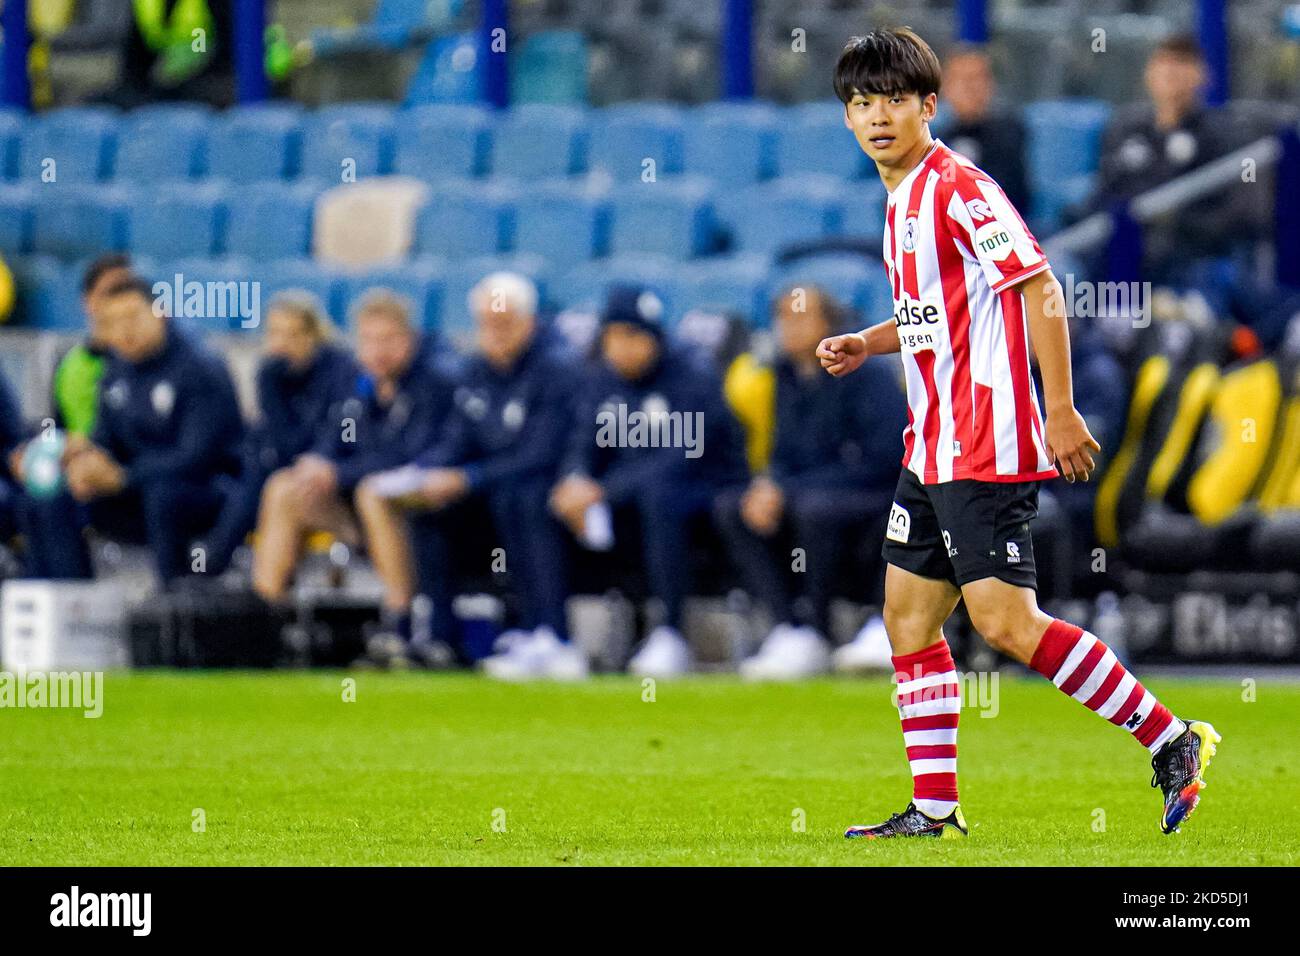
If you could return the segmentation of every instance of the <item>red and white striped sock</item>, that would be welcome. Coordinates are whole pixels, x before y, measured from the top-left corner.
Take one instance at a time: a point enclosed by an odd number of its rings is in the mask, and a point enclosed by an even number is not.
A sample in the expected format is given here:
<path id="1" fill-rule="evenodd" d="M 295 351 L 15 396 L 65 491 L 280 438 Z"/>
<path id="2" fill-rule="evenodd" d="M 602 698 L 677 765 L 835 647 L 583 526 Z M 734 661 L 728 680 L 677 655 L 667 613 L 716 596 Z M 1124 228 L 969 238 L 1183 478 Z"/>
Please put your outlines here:
<path id="1" fill-rule="evenodd" d="M 957 805 L 957 733 L 961 700 L 960 682 L 946 640 L 942 640 L 915 653 L 891 657 L 897 682 L 898 706 L 906 751 L 914 782 L 914 803 L 920 811 L 934 818 L 945 818 Z"/>
<path id="2" fill-rule="evenodd" d="M 1113 652 L 1093 634 L 1061 620 L 1054 620 L 1046 630 L 1030 662 L 1032 668 L 1050 680 L 1063 692 L 1114 724 L 1125 728 L 1152 753 L 1183 732 L 1185 725 L 1151 694 L 1117 659 Z"/>

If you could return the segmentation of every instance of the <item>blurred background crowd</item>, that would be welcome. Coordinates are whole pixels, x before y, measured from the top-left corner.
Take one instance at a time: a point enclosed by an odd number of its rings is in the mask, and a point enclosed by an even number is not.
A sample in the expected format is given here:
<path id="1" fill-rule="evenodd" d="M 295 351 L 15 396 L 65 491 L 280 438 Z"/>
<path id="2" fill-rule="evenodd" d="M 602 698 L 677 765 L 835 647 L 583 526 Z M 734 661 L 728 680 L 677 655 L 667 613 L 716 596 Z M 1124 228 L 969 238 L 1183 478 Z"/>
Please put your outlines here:
<path id="1" fill-rule="evenodd" d="M 830 97 L 830 69 L 844 40 L 873 26 L 906 22 L 937 47 L 945 67 L 936 134 L 999 181 L 1046 249 L 1070 305 L 1076 403 L 1104 448 L 1099 481 L 1045 487 L 1035 536 L 1043 600 L 1115 643 L 1119 619 L 1136 655 L 1295 657 L 1300 563 L 1300 205 L 1288 185 L 1300 172 L 1300 7 L 1278 2 L 977 2 L 912 4 L 533 0 L 278 0 L 5 0 L 0 159 L 1 529 L 5 577 L 119 582 L 144 609 L 182 602 L 191 617 L 243 614 L 273 634 L 276 660 L 443 667 L 479 661 L 496 677 L 581 677 L 593 666 L 657 675 L 732 663 L 756 679 L 885 666 L 879 546 L 898 469 L 906 409 L 897 362 L 882 357 L 842 382 L 823 375 L 812 356 L 820 337 L 878 322 L 893 310 L 880 252 L 885 192 Z M 659 448 L 599 439 L 601 414 L 633 414 L 680 440 Z"/>

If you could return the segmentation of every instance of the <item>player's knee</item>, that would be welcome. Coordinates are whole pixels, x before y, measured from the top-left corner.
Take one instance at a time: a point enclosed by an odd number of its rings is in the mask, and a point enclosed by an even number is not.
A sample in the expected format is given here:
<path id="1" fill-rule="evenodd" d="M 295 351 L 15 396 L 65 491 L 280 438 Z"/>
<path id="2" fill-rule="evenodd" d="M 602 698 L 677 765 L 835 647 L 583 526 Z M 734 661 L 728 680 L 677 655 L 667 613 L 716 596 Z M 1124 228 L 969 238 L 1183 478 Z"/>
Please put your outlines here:
<path id="1" fill-rule="evenodd" d="M 273 473 L 267 480 L 263 490 L 263 503 L 266 508 L 277 513 L 295 505 L 297 497 L 294 493 L 292 475 L 289 469 L 282 469 Z"/>

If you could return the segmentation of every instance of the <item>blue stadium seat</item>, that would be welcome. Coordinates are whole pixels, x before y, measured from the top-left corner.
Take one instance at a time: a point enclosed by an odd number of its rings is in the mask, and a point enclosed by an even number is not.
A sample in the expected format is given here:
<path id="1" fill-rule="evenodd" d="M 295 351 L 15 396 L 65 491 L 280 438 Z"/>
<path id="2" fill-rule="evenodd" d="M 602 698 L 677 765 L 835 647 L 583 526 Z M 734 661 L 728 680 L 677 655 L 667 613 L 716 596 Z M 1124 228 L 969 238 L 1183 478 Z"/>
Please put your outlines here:
<path id="1" fill-rule="evenodd" d="M 393 111 L 390 107 L 365 104 L 346 104 L 322 108 L 305 119 L 299 175 L 324 180 L 337 185 L 347 173 L 358 178 L 385 174 L 390 171 L 394 126 Z"/>
<path id="2" fill-rule="evenodd" d="M 1068 177 L 1095 172 L 1098 165 L 1102 134 L 1111 112 L 1110 105 L 1098 100 L 1076 98 L 1057 100 L 1042 100 L 1027 104 L 1022 115 L 1027 128 L 1029 173 L 1034 184 L 1045 184 Z"/>
<path id="3" fill-rule="evenodd" d="M 640 180 L 647 160 L 654 160 L 656 179 L 682 170 L 683 117 L 680 109 L 656 103 L 630 103 L 607 107 L 594 113 L 591 124 L 588 164 L 591 170 L 600 171 L 619 181 Z"/>
<path id="4" fill-rule="evenodd" d="M 886 319 L 892 312 L 892 296 L 881 259 L 843 254 L 817 256 L 791 263 L 777 270 L 771 275 L 768 290 L 769 304 L 785 289 L 793 285 L 817 285 L 826 289 L 842 303 L 856 310 L 860 314 L 862 326 Z"/>
<path id="5" fill-rule="evenodd" d="M 213 120 L 207 147 L 207 171 L 209 176 L 241 184 L 288 178 L 296 174 L 299 164 L 302 119 L 299 111 L 264 108 L 235 108 Z"/>
<path id="6" fill-rule="evenodd" d="M 205 159 L 207 134 L 212 119 L 198 113 L 148 110 L 130 114 L 123 122 L 118 133 L 118 144 L 114 166 L 114 176 L 118 181 L 148 184 L 191 179 L 200 173 Z"/>
<path id="7" fill-rule="evenodd" d="M 766 257 L 749 255 L 704 258 L 685 264 L 680 273 L 678 298 L 676 304 L 680 315 L 691 309 L 715 309 L 740 313 L 753 327 L 765 327 L 769 324 L 768 291 L 770 264 Z"/>
<path id="8" fill-rule="evenodd" d="M 415 310 L 414 320 L 425 330 L 434 330 L 440 315 L 442 287 L 446 265 L 443 260 L 429 257 L 420 257 L 404 263 L 376 267 L 357 274 L 348 274 L 341 280 L 340 305 L 342 318 L 350 316 L 356 303 L 368 290 L 378 287 L 385 287 L 409 299 Z"/>
<path id="9" fill-rule="evenodd" d="M 256 264 L 254 274 L 261 284 L 262 303 L 265 307 L 277 293 L 292 289 L 301 289 L 311 293 L 324 305 L 330 315 L 341 325 L 345 322 L 346 316 L 342 309 L 342 289 L 345 276 L 338 270 L 305 257 L 294 259 L 285 259 Z"/>
<path id="10" fill-rule="evenodd" d="M 830 175 L 845 179 L 860 179 L 866 174 L 871 161 L 858 145 L 852 133 L 844 124 L 844 106 L 837 101 L 811 103 L 789 108 L 779 124 L 777 148 L 777 170 L 780 177 L 810 173 Z"/>
<path id="11" fill-rule="evenodd" d="M 125 242 L 126 210 L 129 196 L 125 190 L 115 186 L 65 185 L 53 190 L 36 204 L 33 220 L 32 247 L 35 252 L 53 255 L 68 259 L 122 249 Z"/>
<path id="12" fill-rule="evenodd" d="M 228 193 L 224 248 L 227 254 L 247 256 L 257 261 L 298 258 L 310 254 L 314 203 L 321 190 L 321 185 L 313 181 L 300 181 L 293 183 L 259 183 Z"/>
<path id="13" fill-rule="evenodd" d="M 33 216 L 40 186 L 29 183 L 0 184 L 0 253 L 7 255 L 23 255 L 31 249 Z"/>
<path id="14" fill-rule="evenodd" d="M 883 235 L 887 191 L 877 176 L 866 180 L 843 182 L 838 190 L 837 203 L 840 219 L 840 229 L 845 235 L 881 239 Z"/>
<path id="15" fill-rule="evenodd" d="M 516 209 L 513 247 L 517 252 L 540 254 L 555 268 L 564 269 L 604 254 L 607 238 L 609 212 L 607 199 L 595 193 L 585 184 L 573 184 L 560 182 L 540 185 L 521 194 Z"/>
<path id="16" fill-rule="evenodd" d="M 452 178 L 473 178 L 481 175 L 486 167 L 491 137 L 491 122 L 488 112 L 480 106 L 446 104 L 414 107 L 397 114 L 395 141 L 394 172 L 430 181 Z"/>
<path id="17" fill-rule="evenodd" d="M 77 269 L 64 261 L 51 256 L 34 256 L 15 259 L 10 263 L 18 292 L 17 312 L 14 318 L 15 323 L 43 330 L 64 332 L 83 331 L 87 321 L 81 306 L 79 287 L 80 276 Z"/>
<path id="18" fill-rule="evenodd" d="M 473 103 L 481 98 L 483 75 L 479 39 L 475 33 L 461 33 L 443 37 L 428 44 L 423 57 L 409 83 L 404 101 L 407 106 L 436 103 Z"/>
<path id="19" fill-rule="evenodd" d="M 838 231 L 840 224 L 838 181 L 819 176 L 807 176 L 780 179 L 739 190 L 718 200 L 719 216 L 730 235 L 733 249 L 740 252 L 774 254 L 787 246 L 828 236 Z"/>
<path id="20" fill-rule="evenodd" d="M 194 333 L 251 331 L 261 327 L 267 300 L 266 292 L 256 284 L 255 263 L 246 258 L 179 257 L 160 261 L 151 277 L 157 290 L 162 293 L 168 313 L 187 331 Z M 167 288 L 157 288 L 164 282 Z"/>
<path id="21" fill-rule="evenodd" d="M 512 59 L 510 77 L 512 103 L 586 104 L 587 96 L 587 41 L 582 33 L 574 30 L 549 30 L 528 36 Z"/>
<path id="22" fill-rule="evenodd" d="M 224 212 L 220 191 L 213 186 L 174 185 L 142 190 L 136 195 L 127 212 L 126 247 L 132 254 L 158 257 L 203 258 L 212 256 L 217 249 Z"/>
<path id="23" fill-rule="evenodd" d="M 521 254 L 475 258 L 452 263 L 446 272 L 437 327 L 440 334 L 446 336 L 455 344 L 462 344 L 474 331 L 467 301 L 469 292 L 478 281 L 489 274 L 499 271 L 515 271 L 527 276 L 538 286 L 539 296 L 546 299 L 550 273 L 545 261 L 534 255 Z"/>
<path id="24" fill-rule="evenodd" d="M 27 123 L 26 114 L 17 109 L 2 108 L 0 112 L 0 180 L 11 180 L 17 173 L 19 150 L 22 133 Z"/>
<path id="25" fill-rule="evenodd" d="M 429 202 L 419 211 L 416 224 L 415 247 L 420 253 L 447 258 L 493 255 L 507 248 L 512 225 L 515 190 L 508 185 L 468 181 L 463 183 L 438 186 L 431 191 Z"/>
<path id="26" fill-rule="evenodd" d="M 585 167 L 586 124 L 584 112 L 576 108 L 534 103 L 512 109 L 499 120 L 492 142 L 491 170 L 494 175 L 529 181 L 566 176 L 582 171 Z"/>
<path id="27" fill-rule="evenodd" d="M 683 136 L 683 168 L 686 173 L 708 176 L 731 185 L 750 183 L 769 178 L 774 174 L 778 122 L 776 109 L 765 105 L 746 105 L 721 103 L 697 107 L 687 113 Z"/>
<path id="28" fill-rule="evenodd" d="M 683 178 L 631 184 L 618 189 L 613 196 L 609 247 L 611 255 L 627 253 L 645 253 L 683 259 L 705 254 L 711 250 L 715 234 L 715 224 L 708 187 L 699 181 Z"/>
<path id="29" fill-rule="evenodd" d="M 670 323 L 678 314 L 676 306 L 680 293 L 681 263 L 667 257 L 648 255 L 612 256 L 580 264 L 558 277 L 551 287 L 551 299 L 559 308 L 599 311 L 610 286 L 614 284 L 643 285 L 655 292 L 664 302 L 666 320 Z"/>
<path id="30" fill-rule="evenodd" d="M 111 167 L 116 142 L 117 114 L 105 109 L 86 107 L 70 107 L 52 111 L 31 119 L 25 125 L 20 142 L 19 174 L 23 179 L 38 182 L 49 181 L 45 171 L 52 168 L 55 182 L 66 184 L 97 182 L 103 179 Z M 47 166 L 48 159 L 54 161 L 53 166 Z"/>

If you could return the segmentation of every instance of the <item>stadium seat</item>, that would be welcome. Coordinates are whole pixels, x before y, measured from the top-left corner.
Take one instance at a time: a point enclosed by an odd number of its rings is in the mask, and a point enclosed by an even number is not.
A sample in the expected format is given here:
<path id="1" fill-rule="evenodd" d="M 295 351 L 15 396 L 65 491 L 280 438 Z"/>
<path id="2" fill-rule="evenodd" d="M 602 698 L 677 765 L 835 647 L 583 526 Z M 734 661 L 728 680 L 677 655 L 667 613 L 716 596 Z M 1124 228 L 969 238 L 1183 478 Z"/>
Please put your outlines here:
<path id="1" fill-rule="evenodd" d="M 688 174 L 697 174 L 738 185 L 766 179 L 774 174 L 778 111 L 767 105 L 711 104 L 687 112 L 683 135 L 683 170 Z"/>
<path id="2" fill-rule="evenodd" d="M 718 215 L 729 235 L 733 250 L 747 253 L 774 254 L 791 245 L 833 235 L 840 227 L 839 182 L 822 176 L 779 179 L 720 195 L 718 202 Z"/>
<path id="3" fill-rule="evenodd" d="M 68 185 L 53 191 L 36 204 L 33 220 L 32 247 L 35 252 L 59 256 L 68 259 L 122 249 L 124 245 L 128 193 L 115 186 Z"/>
<path id="4" fill-rule="evenodd" d="M 314 56 L 326 58 L 342 54 L 376 50 L 397 50 L 427 38 L 440 28 L 454 21 L 463 5 L 462 0 L 434 4 L 424 0 L 378 0 L 371 20 L 367 23 L 338 28 L 315 29 L 310 36 Z"/>
<path id="5" fill-rule="evenodd" d="M 295 258 L 307 255 L 311 246 L 313 205 L 321 185 L 311 180 L 292 183 L 258 183 L 228 193 L 224 247 L 226 254 L 248 256 L 256 261 Z"/>
<path id="6" fill-rule="evenodd" d="M 129 115 L 122 123 L 118 133 L 118 144 L 114 166 L 114 178 L 120 182 L 148 184 L 188 180 L 198 175 L 205 160 L 206 136 L 212 119 L 197 112 L 144 110 Z"/>
<path id="7" fill-rule="evenodd" d="M 25 124 L 20 143 L 19 176 L 33 182 L 55 182 L 67 184 L 95 182 L 102 180 L 111 168 L 116 141 L 117 115 L 109 110 L 86 107 L 71 107 L 53 111 L 30 119 Z"/>
<path id="8" fill-rule="evenodd" d="M 10 262 L 18 292 L 18 311 L 15 319 L 16 323 L 47 331 L 71 332 L 84 330 L 86 319 L 80 303 L 79 274 L 77 268 L 53 256 L 34 256 L 15 259 Z"/>
<path id="9" fill-rule="evenodd" d="M 572 268 L 556 279 L 551 288 L 551 299 L 559 308 L 596 311 L 600 309 L 608 289 L 612 284 L 633 284 L 644 285 L 654 291 L 664 301 L 666 318 L 670 321 L 677 316 L 676 305 L 679 294 L 679 275 L 682 269 L 681 264 L 670 258 L 651 255 L 626 255 L 591 261 Z"/>
<path id="10" fill-rule="evenodd" d="M 645 253 L 684 259 L 710 252 L 714 237 L 714 219 L 707 186 L 697 180 L 683 178 L 649 183 L 636 183 L 620 188 L 614 193 L 609 247 L 611 255 L 627 253 Z"/>
<path id="11" fill-rule="evenodd" d="M 848 236 L 869 238 L 883 241 L 887 192 L 882 182 L 875 175 L 866 180 L 843 182 L 837 190 L 836 203 L 840 219 L 839 231 Z"/>
<path id="12" fill-rule="evenodd" d="M 31 249 L 33 215 L 40 186 L 29 183 L 0 183 L 0 253 L 7 255 L 23 255 Z"/>
<path id="13" fill-rule="evenodd" d="M 473 103 L 481 98 L 483 75 L 479 38 L 474 33 L 461 33 L 443 37 L 428 44 L 423 57 L 407 88 L 404 103 L 409 106 L 438 103 Z"/>
<path id="14" fill-rule="evenodd" d="M 325 307 L 331 317 L 337 317 L 338 324 L 342 325 L 347 317 L 342 308 L 342 290 L 344 275 L 337 270 L 305 258 L 285 259 L 256 264 L 253 271 L 256 278 L 260 281 L 263 305 L 268 304 L 276 294 L 291 289 L 305 290 L 315 296 Z"/>
<path id="15" fill-rule="evenodd" d="M 863 325 L 887 318 L 892 312 L 892 296 L 880 259 L 844 254 L 829 254 L 816 256 L 786 264 L 772 273 L 767 296 L 769 305 L 785 289 L 795 285 L 812 284 L 824 288 L 846 306 L 855 310 L 862 318 Z"/>
<path id="16" fill-rule="evenodd" d="M 522 194 L 516 208 L 513 247 L 516 251 L 541 255 L 555 268 L 564 269 L 604 254 L 608 228 L 608 204 L 604 196 L 591 190 L 586 184 L 571 184 L 561 182 L 541 185 Z"/>
<path id="17" fill-rule="evenodd" d="M 211 257 L 217 249 L 224 211 L 220 200 L 221 191 L 213 186 L 173 185 L 139 190 L 127 210 L 126 233 L 126 248 L 133 254 L 158 257 Z"/>
<path id="18" fill-rule="evenodd" d="M 17 172 L 20 141 L 27 122 L 27 116 L 19 110 L 5 108 L 0 110 L 0 180 L 8 180 L 13 178 Z"/>
<path id="19" fill-rule="evenodd" d="M 351 181 L 348 177 L 358 178 L 385 174 L 390 171 L 394 124 L 392 108 L 385 106 L 365 104 L 345 104 L 322 108 L 305 119 L 299 175 L 335 183 Z"/>
<path id="20" fill-rule="evenodd" d="M 595 113 L 591 125 L 588 165 L 593 172 L 599 171 L 618 181 L 640 180 L 647 168 L 647 161 L 653 160 L 656 179 L 682 170 L 683 113 L 678 108 L 654 103 L 630 103 L 608 107 Z"/>
<path id="21" fill-rule="evenodd" d="M 513 108 L 501 118 L 494 133 L 491 154 L 491 170 L 494 175 L 528 181 L 568 176 L 585 168 L 586 125 L 583 111 L 570 107 L 542 104 L 532 104 Z"/>
<path id="22" fill-rule="evenodd" d="M 511 102 L 518 103 L 586 104 L 587 96 L 587 42 L 582 33 L 571 30 L 552 30 L 537 33 L 527 37 L 513 59 L 511 66 Z"/>
<path id="23" fill-rule="evenodd" d="M 837 101 L 804 104 L 789 108 L 780 120 L 777 144 L 777 170 L 780 177 L 807 173 L 826 174 L 845 179 L 860 179 L 866 174 L 870 160 L 857 144 L 851 131 L 844 126 L 844 106 Z"/>
<path id="24" fill-rule="evenodd" d="M 527 276 L 537 285 L 541 299 L 546 300 L 550 273 L 544 260 L 534 255 L 520 254 L 475 258 L 456 262 L 447 269 L 436 327 L 439 333 L 455 345 L 464 346 L 473 334 L 473 322 L 470 316 L 467 302 L 469 292 L 477 282 L 489 274 L 499 271 L 515 271 Z"/>
<path id="25" fill-rule="evenodd" d="M 387 288 L 409 299 L 415 311 L 415 318 L 420 327 L 428 331 L 435 329 L 440 313 L 442 287 L 446 265 L 444 261 L 430 257 L 420 257 L 401 264 L 378 267 L 342 277 L 340 287 L 340 318 L 350 316 L 357 302 L 368 290 L 378 287 Z"/>
<path id="26" fill-rule="evenodd" d="M 481 175 L 485 169 L 490 145 L 491 124 L 488 112 L 480 106 L 447 104 L 416 107 L 398 113 L 395 138 L 394 172 L 419 178 L 430 182 L 451 178 L 473 178 Z"/>
<path id="27" fill-rule="evenodd" d="M 680 315 L 691 309 L 711 309 L 739 313 L 752 327 L 765 327 L 769 324 L 768 289 L 769 261 L 766 257 L 749 255 L 714 257 L 696 260 L 685 264 L 680 271 L 676 306 Z"/>
<path id="28" fill-rule="evenodd" d="M 151 276 L 169 314 L 184 328 L 193 333 L 249 331 L 260 328 L 267 299 L 265 290 L 256 285 L 255 263 L 250 259 L 239 257 L 216 258 L 202 256 L 160 259 Z M 241 314 L 240 308 L 248 308 L 252 314 L 247 316 Z M 195 296 L 191 290 L 201 290 L 201 296 Z"/>
<path id="29" fill-rule="evenodd" d="M 1027 105 L 1022 114 L 1028 133 L 1028 163 L 1031 178 L 1035 184 L 1044 184 L 1067 177 L 1094 172 L 1098 166 L 1101 137 L 1111 112 L 1110 106 L 1102 101 L 1079 98 L 1056 100 L 1039 100 Z"/>
<path id="30" fill-rule="evenodd" d="M 512 187 L 498 183 L 470 182 L 434 186 L 429 202 L 418 213 L 416 225 L 415 248 L 419 253 L 447 258 L 493 255 L 506 249 L 509 238 L 516 194 Z"/>
<path id="31" fill-rule="evenodd" d="M 209 176 L 241 184 L 288 178 L 297 173 L 301 143 L 301 117 L 297 111 L 263 108 L 235 108 L 213 120 L 207 148 L 207 172 Z"/>

